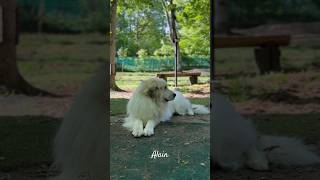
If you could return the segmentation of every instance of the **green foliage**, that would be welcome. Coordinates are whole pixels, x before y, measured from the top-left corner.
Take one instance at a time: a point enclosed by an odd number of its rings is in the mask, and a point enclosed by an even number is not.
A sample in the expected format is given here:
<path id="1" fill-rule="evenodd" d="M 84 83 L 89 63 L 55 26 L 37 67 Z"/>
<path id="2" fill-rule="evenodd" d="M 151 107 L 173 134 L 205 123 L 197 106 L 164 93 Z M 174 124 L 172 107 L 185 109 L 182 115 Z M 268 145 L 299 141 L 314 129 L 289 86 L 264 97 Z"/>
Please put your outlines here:
<path id="1" fill-rule="evenodd" d="M 157 49 L 156 51 L 155 49 L 154 55 L 157 56 L 172 56 L 174 54 L 174 50 L 172 45 L 166 44 L 162 39 L 161 44 L 162 44 L 161 48 Z"/>
<path id="2" fill-rule="evenodd" d="M 209 55 L 210 49 L 210 33 L 209 35 L 210 29 L 210 7 L 209 0 L 185 0 L 180 2 L 179 7 L 180 10 L 177 15 L 179 25 L 181 27 L 179 32 L 181 36 L 180 45 L 183 52 L 189 55 Z"/>
<path id="3" fill-rule="evenodd" d="M 43 20 L 43 32 L 64 33 L 96 32 L 105 33 L 107 30 L 107 25 L 106 20 L 107 14 L 105 10 L 106 5 L 106 1 L 102 0 L 58 0 L 54 1 L 45 1 L 45 10 Z M 39 1 L 29 0 L 18 0 L 19 22 L 21 31 L 33 32 L 37 31 L 39 16 L 38 18 Z"/>
<path id="4" fill-rule="evenodd" d="M 137 53 L 139 59 L 142 59 L 148 56 L 147 50 L 144 49 L 140 49 Z"/>
<path id="5" fill-rule="evenodd" d="M 297 0 L 289 0 L 283 1 L 275 0 L 263 1 L 249 0 L 243 1 L 233 0 L 229 0 L 228 3 L 229 7 L 228 20 L 230 27 L 248 27 L 273 22 L 285 22 L 308 21 L 320 21 L 320 4 L 318 0 L 303 0 L 305 1 Z"/>
<path id="6" fill-rule="evenodd" d="M 125 48 L 121 47 L 117 52 L 118 56 L 121 57 L 127 57 L 128 53 L 128 48 Z"/>
<path id="7" fill-rule="evenodd" d="M 117 40 L 117 48 L 124 47 L 128 47 L 128 56 L 136 56 L 136 52 L 141 49 L 145 49 L 149 52 L 153 52 L 161 47 L 160 40 L 166 38 L 165 29 L 165 20 L 163 15 L 163 11 L 159 3 L 152 3 L 152 1 L 133 1 L 119 1 L 118 11 Z"/>

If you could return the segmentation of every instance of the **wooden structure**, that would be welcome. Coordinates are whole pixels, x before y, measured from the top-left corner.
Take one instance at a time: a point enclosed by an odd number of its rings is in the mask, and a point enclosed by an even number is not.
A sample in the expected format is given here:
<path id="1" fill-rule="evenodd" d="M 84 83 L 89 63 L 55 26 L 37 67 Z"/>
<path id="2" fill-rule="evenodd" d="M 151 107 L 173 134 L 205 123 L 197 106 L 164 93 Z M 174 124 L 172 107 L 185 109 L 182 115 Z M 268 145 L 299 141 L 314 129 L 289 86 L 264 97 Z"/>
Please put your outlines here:
<path id="1" fill-rule="evenodd" d="M 272 36 L 216 36 L 214 40 L 214 48 L 225 48 L 248 47 L 258 47 L 254 49 L 255 58 L 256 62 L 261 75 L 262 74 L 268 73 L 272 71 L 276 72 L 281 70 L 280 57 L 281 53 L 279 47 L 280 46 L 288 46 L 290 42 L 290 36 L 286 35 L 276 35 Z"/>
<path id="2" fill-rule="evenodd" d="M 198 76 L 202 75 L 201 74 L 200 72 L 177 72 L 177 77 L 189 77 L 191 85 L 193 84 L 197 84 L 198 80 Z M 157 77 L 161 78 L 165 80 L 167 80 L 167 77 L 175 77 L 175 72 L 162 72 L 157 74 Z"/>

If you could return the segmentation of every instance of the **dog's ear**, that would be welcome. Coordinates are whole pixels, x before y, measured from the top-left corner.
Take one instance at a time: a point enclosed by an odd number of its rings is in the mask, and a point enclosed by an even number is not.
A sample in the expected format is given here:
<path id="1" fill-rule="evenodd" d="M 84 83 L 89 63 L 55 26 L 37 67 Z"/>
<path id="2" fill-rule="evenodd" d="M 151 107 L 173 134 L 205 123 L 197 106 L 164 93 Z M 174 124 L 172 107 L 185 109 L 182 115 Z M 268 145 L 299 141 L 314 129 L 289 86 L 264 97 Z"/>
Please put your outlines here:
<path id="1" fill-rule="evenodd" d="M 148 90 L 146 95 L 153 99 L 154 97 L 155 99 L 155 93 L 156 89 L 155 88 L 152 88 L 148 89 Z"/>

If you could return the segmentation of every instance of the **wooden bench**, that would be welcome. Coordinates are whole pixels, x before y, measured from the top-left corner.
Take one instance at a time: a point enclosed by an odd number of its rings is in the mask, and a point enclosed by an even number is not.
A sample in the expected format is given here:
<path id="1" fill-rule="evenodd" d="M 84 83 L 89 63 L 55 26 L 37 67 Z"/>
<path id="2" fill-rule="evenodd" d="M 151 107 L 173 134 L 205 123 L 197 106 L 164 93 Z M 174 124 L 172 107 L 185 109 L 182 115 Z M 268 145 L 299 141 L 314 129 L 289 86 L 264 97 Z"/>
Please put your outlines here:
<path id="1" fill-rule="evenodd" d="M 259 69 L 261 75 L 273 71 L 278 72 L 276 71 L 281 71 L 280 57 L 281 53 L 279 47 L 280 46 L 288 46 L 290 42 L 290 36 L 286 35 L 274 35 L 270 36 L 216 36 L 214 39 L 214 48 L 224 48 L 247 47 L 259 47 L 255 48 L 254 52 L 256 63 Z"/>
<path id="2" fill-rule="evenodd" d="M 198 80 L 198 76 L 202 75 L 201 74 L 200 72 L 178 72 L 177 74 L 178 78 L 180 75 L 180 77 L 184 77 L 189 76 L 190 81 L 191 85 L 193 84 L 197 84 Z M 175 73 L 173 72 L 160 72 L 162 73 L 157 73 L 157 77 L 161 78 L 167 81 L 167 77 L 174 77 L 175 75 Z"/>

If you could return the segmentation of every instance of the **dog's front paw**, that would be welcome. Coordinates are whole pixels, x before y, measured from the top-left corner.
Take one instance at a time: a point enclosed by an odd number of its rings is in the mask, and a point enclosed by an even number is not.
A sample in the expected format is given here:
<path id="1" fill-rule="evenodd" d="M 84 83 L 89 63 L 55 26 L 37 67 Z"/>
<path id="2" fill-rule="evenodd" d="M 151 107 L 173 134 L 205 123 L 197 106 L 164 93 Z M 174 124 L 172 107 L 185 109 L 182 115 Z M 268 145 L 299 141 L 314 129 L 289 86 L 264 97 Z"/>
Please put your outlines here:
<path id="1" fill-rule="evenodd" d="M 154 129 L 152 128 L 145 127 L 144 132 L 144 136 L 152 136 L 154 133 Z"/>
<path id="2" fill-rule="evenodd" d="M 142 129 L 133 129 L 132 134 L 134 137 L 141 137 L 143 134 L 144 133 Z"/>
<path id="3" fill-rule="evenodd" d="M 143 125 L 142 122 L 137 122 L 134 126 L 132 131 L 132 135 L 135 137 L 141 137 L 144 133 L 143 129 Z"/>

